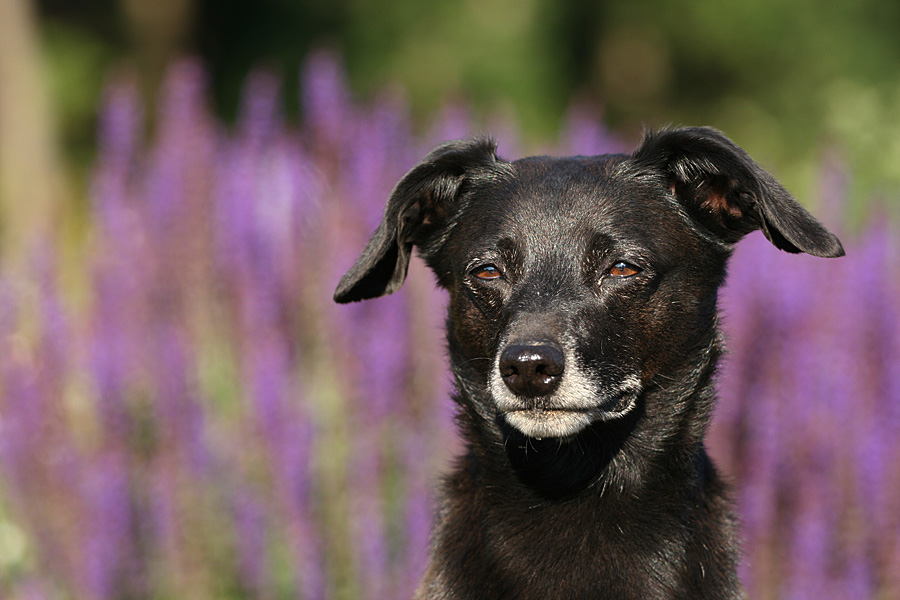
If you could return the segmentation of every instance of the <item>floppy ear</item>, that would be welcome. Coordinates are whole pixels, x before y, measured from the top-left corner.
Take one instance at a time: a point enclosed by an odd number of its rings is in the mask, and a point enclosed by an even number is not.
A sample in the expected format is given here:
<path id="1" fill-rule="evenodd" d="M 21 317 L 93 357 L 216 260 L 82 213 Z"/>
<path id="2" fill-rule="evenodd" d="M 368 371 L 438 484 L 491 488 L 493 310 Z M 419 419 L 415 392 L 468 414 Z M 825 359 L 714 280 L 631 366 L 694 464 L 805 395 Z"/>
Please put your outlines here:
<path id="1" fill-rule="evenodd" d="M 837 257 L 845 254 L 840 241 L 800 205 L 783 186 L 751 159 L 748 154 L 718 131 L 707 127 L 691 127 L 648 133 L 632 157 L 638 165 L 664 171 L 674 194 L 693 216 L 723 241 L 733 243 L 757 228 L 778 248 L 793 253 L 803 252 L 820 257 Z"/>
<path id="2" fill-rule="evenodd" d="M 507 164 L 496 156 L 496 143 L 487 139 L 450 141 L 437 147 L 399 181 L 389 197 L 383 218 L 359 258 L 339 282 L 334 297 L 335 302 L 344 303 L 387 295 L 397 290 L 405 279 L 413 244 L 421 245 L 433 234 L 444 228 L 455 213 L 459 194 L 465 182 L 496 173 L 498 164 Z"/>

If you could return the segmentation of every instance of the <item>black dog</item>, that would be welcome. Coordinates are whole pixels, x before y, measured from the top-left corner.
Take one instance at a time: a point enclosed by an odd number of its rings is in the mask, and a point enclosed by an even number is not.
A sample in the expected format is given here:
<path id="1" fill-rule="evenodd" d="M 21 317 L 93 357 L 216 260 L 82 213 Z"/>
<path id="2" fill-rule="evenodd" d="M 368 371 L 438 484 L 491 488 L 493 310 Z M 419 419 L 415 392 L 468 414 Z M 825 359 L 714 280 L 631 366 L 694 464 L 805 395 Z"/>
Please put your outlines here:
<path id="1" fill-rule="evenodd" d="M 724 487 L 703 447 L 714 399 L 712 377 L 721 348 L 717 327 L 717 295 L 734 242 L 757 228 L 779 249 L 832 258 L 844 254 L 840 242 L 797 203 L 790 194 L 743 151 L 718 132 L 708 128 L 684 128 L 648 134 L 634 154 L 563 158 L 536 157 L 509 162 L 496 157 L 494 143 L 482 140 L 450 142 L 437 148 L 399 182 L 389 199 L 383 221 L 334 294 L 339 303 L 391 294 L 402 284 L 414 245 L 450 294 L 448 342 L 467 451 L 444 484 L 428 570 L 416 598 L 592 599 L 737 598 L 743 593 L 735 571 L 739 556 L 735 520 Z"/>

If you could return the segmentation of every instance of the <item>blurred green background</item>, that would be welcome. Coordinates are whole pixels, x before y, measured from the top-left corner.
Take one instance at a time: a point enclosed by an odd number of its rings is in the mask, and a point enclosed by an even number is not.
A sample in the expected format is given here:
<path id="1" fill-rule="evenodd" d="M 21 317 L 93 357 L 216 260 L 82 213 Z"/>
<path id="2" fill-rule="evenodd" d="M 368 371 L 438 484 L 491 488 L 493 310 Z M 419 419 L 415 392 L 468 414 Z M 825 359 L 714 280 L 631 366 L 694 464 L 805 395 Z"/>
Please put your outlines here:
<path id="1" fill-rule="evenodd" d="M 0 194 L 4 206 L 3 235 L 6 256 L 17 251 L 21 231 L 32 231 L 46 212 L 77 217 L 79 199 L 69 197 L 92 162 L 97 100 L 112 71 L 127 71 L 138 79 L 150 107 L 166 65 L 177 56 L 200 55 L 209 68 L 216 110 L 227 120 L 235 115 L 241 83 L 251 69 L 264 66 L 284 77 L 287 112 L 298 116 L 298 67 L 309 50 L 326 47 L 343 55 L 354 92 L 363 100 L 389 85 L 403 91 L 419 124 L 425 124 L 444 102 L 457 100 L 471 106 L 477 115 L 515 122 L 523 133 L 526 150 L 554 137 L 566 109 L 573 100 L 597 108 L 609 125 L 633 142 L 644 128 L 670 124 L 708 124 L 722 129 L 776 175 L 807 204 L 816 206 L 822 158 L 846 165 L 857 221 L 864 199 L 895 197 L 900 177 L 900 4 L 894 0 L 835 0 L 831 2 L 758 0 L 431 0 L 253 0 L 1 0 L 0 5 Z M 60 202 L 65 210 L 47 210 Z"/>

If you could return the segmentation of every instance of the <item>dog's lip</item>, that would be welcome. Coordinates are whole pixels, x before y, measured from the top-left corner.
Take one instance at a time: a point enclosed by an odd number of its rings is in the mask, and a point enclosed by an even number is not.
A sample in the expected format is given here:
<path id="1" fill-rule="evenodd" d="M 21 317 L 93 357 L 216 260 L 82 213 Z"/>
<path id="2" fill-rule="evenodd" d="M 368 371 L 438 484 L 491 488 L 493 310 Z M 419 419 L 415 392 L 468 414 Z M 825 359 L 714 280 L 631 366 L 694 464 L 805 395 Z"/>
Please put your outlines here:
<path id="1" fill-rule="evenodd" d="M 592 421 L 601 416 L 601 412 L 596 407 L 592 408 L 566 407 L 518 407 L 500 411 L 500 415 L 504 417 L 510 417 L 514 415 L 531 420 L 539 421 L 573 417 L 576 415 L 582 415 L 588 418 Z"/>
<path id="2" fill-rule="evenodd" d="M 564 413 L 588 413 L 593 411 L 594 409 L 589 408 L 567 407 L 521 407 L 519 408 L 514 408 L 503 411 L 505 414 L 514 413 L 530 413 L 541 414 Z"/>
<path id="3" fill-rule="evenodd" d="M 633 407 L 637 397 L 637 392 L 622 392 L 611 398 L 607 399 L 603 402 L 589 406 L 570 406 L 547 404 L 535 406 L 520 405 L 506 406 L 500 406 L 498 412 L 502 415 L 519 414 L 525 416 L 538 418 L 569 414 L 580 414 L 587 415 L 593 419 L 606 420 L 618 418 L 629 412 Z"/>

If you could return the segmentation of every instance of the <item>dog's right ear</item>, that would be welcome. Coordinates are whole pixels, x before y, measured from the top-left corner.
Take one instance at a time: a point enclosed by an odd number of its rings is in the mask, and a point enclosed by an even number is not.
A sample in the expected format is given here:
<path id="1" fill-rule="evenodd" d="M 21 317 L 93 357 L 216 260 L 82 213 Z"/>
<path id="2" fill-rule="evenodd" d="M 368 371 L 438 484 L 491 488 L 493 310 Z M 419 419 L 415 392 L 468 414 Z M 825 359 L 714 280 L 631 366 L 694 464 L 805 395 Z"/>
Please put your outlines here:
<path id="1" fill-rule="evenodd" d="M 339 282 L 334 297 L 335 302 L 344 303 L 378 297 L 392 293 L 400 287 L 405 279 L 413 244 L 420 244 L 432 234 L 444 227 L 455 213 L 461 188 L 467 180 L 496 174 L 499 166 L 509 164 L 496 156 L 496 143 L 488 139 L 450 141 L 437 147 L 399 181 L 390 195 L 382 220 L 357 261 Z"/>

